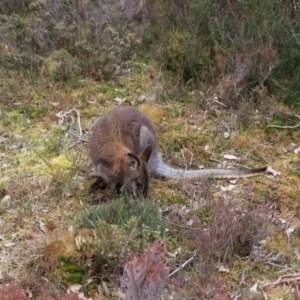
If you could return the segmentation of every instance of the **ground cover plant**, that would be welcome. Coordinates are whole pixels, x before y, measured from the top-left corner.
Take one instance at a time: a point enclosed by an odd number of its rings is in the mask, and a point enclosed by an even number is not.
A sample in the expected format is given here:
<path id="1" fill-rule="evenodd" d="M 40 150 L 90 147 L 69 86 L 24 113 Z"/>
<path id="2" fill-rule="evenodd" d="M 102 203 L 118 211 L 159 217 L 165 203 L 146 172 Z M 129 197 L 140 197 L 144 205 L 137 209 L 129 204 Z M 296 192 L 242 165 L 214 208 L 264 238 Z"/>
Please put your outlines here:
<path id="1" fill-rule="evenodd" d="M 42 0 L 14 1 L 0 3 L 0 299 L 278 299 L 300 299 L 299 248 L 300 167 L 299 69 L 299 10 L 297 1 L 158 1 L 47 1 Z M 88 153 L 87 145 L 91 129 L 98 116 L 106 113 L 117 105 L 132 105 L 152 117 L 157 129 L 164 161 L 177 168 L 230 168 L 272 166 L 274 172 L 267 175 L 234 181 L 206 178 L 178 181 L 155 179 L 151 181 L 149 196 L 146 200 L 134 199 L 111 190 L 103 190 L 88 194 L 93 170 Z"/>

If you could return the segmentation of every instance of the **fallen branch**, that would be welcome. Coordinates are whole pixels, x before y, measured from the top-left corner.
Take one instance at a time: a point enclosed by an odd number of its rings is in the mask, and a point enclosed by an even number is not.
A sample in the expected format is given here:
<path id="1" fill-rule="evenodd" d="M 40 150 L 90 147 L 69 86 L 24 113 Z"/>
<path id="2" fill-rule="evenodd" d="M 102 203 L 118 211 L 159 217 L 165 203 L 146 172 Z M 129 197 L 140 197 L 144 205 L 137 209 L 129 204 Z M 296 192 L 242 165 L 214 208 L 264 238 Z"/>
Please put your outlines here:
<path id="1" fill-rule="evenodd" d="M 283 283 L 289 283 L 294 282 L 298 280 L 300 280 L 300 273 L 296 273 L 292 274 L 286 275 L 280 277 L 275 281 L 271 283 L 266 284 L 262 286 L 262 289 L 276 288 L 279 285 Z"/>
<path id="2" fill-rule="evenodd" d="M 286 129 L 292 129 L 296 128 L 300 126 L 300 123 L 297 124 L 293 126 L 287 126 L 271 125 L 267 125 L 267 127 L 277 128 Z M 294 115 L 297 117 L 300 119 L 300 116 L 298 115 Z"/>
<path id="3" fill-rule="evenodd" d="M 190 258 L 179 267 L 170 274 L 169 273 L 169 277 L 173 276 L 173 275 L 182 269 L 190 262 L 195 258 L 196 252 L 197 251 L 195 251 L 193 256 Z"/>
<path id="4" fill-rule="evenodd" d="M 77 121 L 79 133 L 80 134 L 76 136 L 79 137 L 83 136 L 82 135 L 82 131 L 80 119 L 80 112 L 76 109 L 72 109 L 68 111 L 67 112 L 61 111 L 55 115 L 59 118 L 59 125 L 61 125 L 64 121 L 64 119 L 68 117 L 69 118 L 71 119 L 71 122 L 69 126 L 68 127 L 68 134 L 69 132 L 72 134 L 71 130 L 74 123 L 75 122 L 73 117 L 71 114 L 73 111 L 76 112 L 77 116 Z"/>

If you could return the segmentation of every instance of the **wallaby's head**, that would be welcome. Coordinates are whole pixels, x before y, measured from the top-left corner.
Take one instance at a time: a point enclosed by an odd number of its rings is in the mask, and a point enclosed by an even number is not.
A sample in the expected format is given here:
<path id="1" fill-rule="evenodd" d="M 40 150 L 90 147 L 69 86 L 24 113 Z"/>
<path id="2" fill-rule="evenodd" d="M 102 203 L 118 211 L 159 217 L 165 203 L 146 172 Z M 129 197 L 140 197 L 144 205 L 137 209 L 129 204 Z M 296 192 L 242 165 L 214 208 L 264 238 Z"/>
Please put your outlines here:
<path id="1" fill-rule="evenodd" d="M 132 153 L 128 153 L 126 158 L 127 166 L 127 173 L 122 187 L 121 188 L 121 192 L 126 192 L 136 198 L 143 197 L 145 198 L 147 196 L 148 188 L 150 180 L 150 175 L 148 167 L 148 162 L 152 152 L 152 145 L 148 144 L 143 150 L 140 155 L 136 155 Z"/>

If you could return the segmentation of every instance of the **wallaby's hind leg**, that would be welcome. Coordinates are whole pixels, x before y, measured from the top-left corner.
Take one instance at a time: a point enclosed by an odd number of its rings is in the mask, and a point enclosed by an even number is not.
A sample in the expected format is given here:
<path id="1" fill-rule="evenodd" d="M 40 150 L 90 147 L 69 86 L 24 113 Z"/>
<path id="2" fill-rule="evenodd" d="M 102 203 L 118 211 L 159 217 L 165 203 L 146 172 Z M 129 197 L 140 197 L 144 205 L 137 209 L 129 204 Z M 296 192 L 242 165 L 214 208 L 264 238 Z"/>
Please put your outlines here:
<path id="1" fill-rule="evenodd" d="M 90 194 L 97 190 L 102 190 L 106 188 L 107 186 L 107 185 L 104 179 L 99 175 L 94 175 L 90 178 L 96 178 L 95 182 L 91 184 L 90 189 L 89 187 L 89 192 Z"/>

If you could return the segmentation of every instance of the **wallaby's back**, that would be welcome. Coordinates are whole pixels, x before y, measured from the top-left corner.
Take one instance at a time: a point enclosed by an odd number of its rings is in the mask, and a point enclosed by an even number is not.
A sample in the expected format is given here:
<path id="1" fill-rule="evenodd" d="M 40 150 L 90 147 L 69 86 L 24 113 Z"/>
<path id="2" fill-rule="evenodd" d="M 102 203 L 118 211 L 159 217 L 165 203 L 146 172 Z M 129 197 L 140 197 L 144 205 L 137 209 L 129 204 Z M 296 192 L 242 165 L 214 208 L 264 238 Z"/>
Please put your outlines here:
<path id="1" fill-rule="evenodd" d="M 90 150 L 91 158 L 96 165 L 100 158 L 104 156 L 112 156 L 117 157 L 119 153 L 120 149 L 126 149 L 138 156 L 144 148 L 150 143 L 155 148 L 157 148 L 157 140 L 155 128 L 150 118 L 140 112 L 134 108 L 125 106 L 121 106 L 112 110 L 106 115 L 100 117 L 95 124 L 92 130 L 92 133 L 90 141 Z"/>

